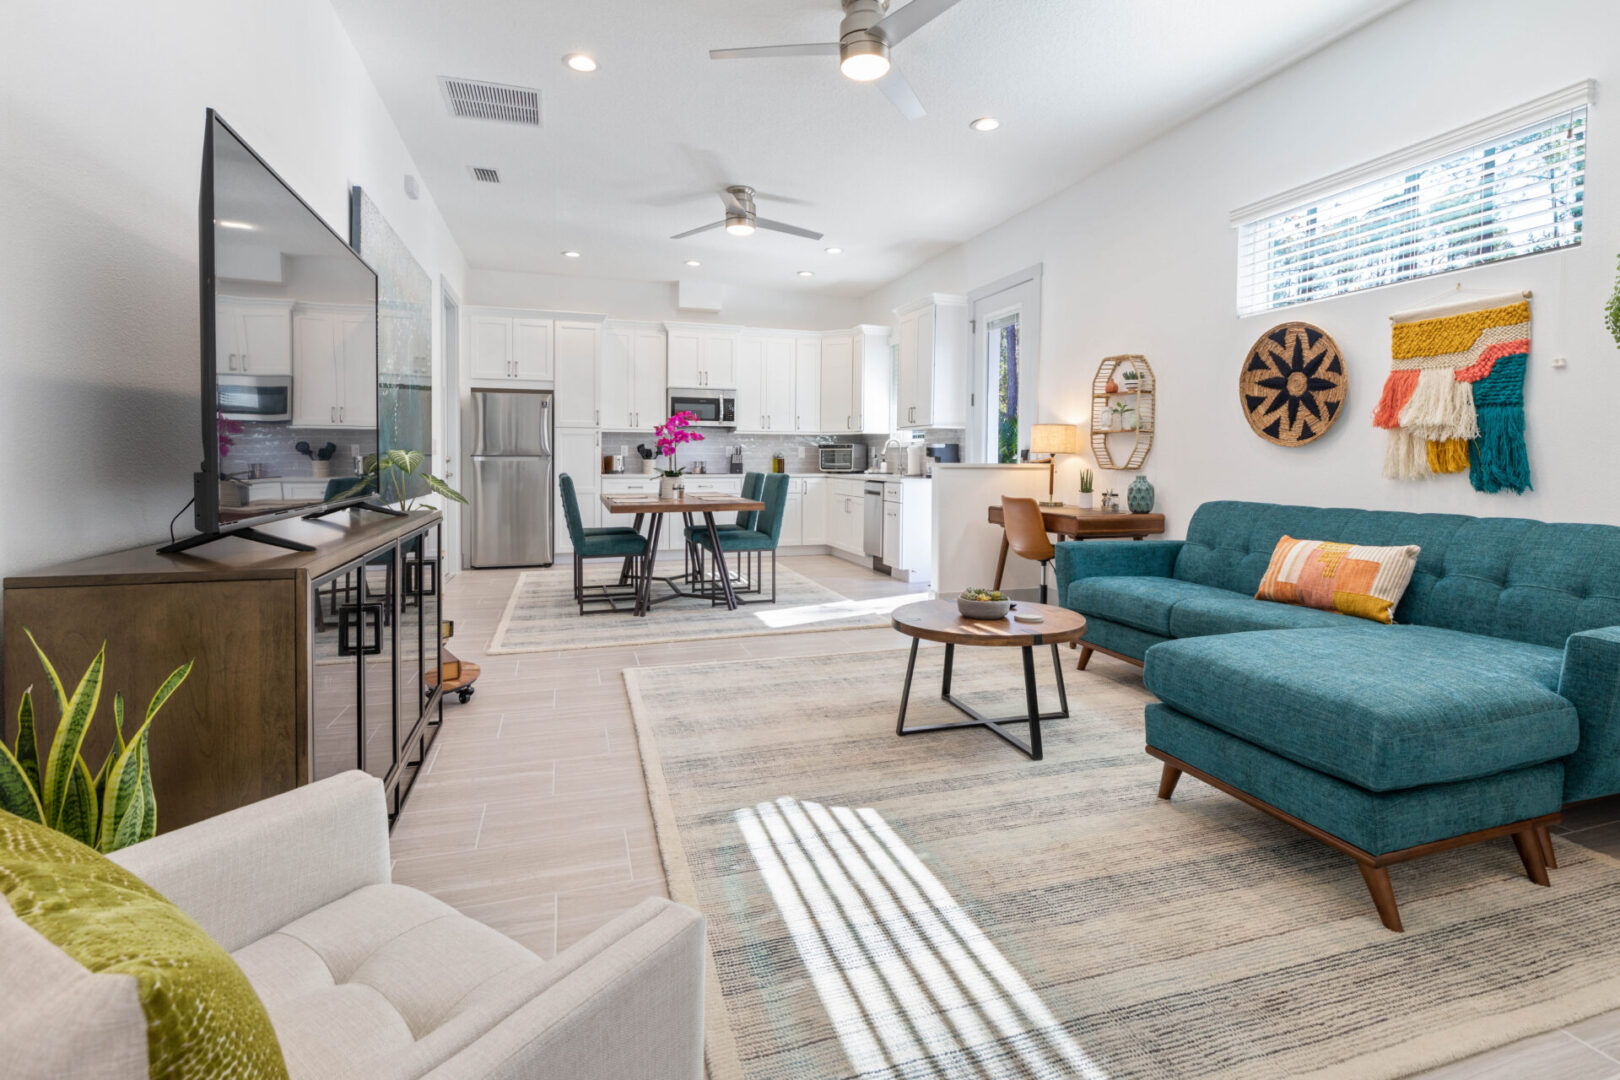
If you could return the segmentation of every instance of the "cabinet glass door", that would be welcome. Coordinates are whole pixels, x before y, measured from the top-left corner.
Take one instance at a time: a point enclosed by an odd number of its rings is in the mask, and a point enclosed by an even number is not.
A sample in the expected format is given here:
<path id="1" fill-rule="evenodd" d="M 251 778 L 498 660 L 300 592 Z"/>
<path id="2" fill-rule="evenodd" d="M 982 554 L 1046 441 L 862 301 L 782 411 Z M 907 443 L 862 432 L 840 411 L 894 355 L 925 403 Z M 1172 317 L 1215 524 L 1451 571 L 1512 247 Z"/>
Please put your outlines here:
<path id="1" fill-rule="evenodd" d="M 420 596 L 422 615 L 422 647 L 420 671 L 417 677 L 418 701 L 425 705 L 432 687 L 437 685 L 441 662 L 441 638 L 443 567 L 440 526 L 435 525 L 423 534 L 422 541 L 425 556 Z M 431 674 L 432 684 L 427 680 Z"/>
<path id="2" fill-rule="evenodd" d="M 403 570 L 399 632 L 399 651 L 398 738 L 402 756 L 420 716 L 430 688 L 422 679 L 427 669 L 426 647 L 433 643 L 429 632 L 436 627 L 436 614 L 428 615 L 429 600 L 436 609 L 439 568 L 434 542 L 435 533 L 431 531 L 413 536 L 401 542 L 401 565 Z"/>
<path id="3" fill-rule="evenodd" d="M 309 738 L 311 779 L 317 781 L 357 767 L 360 761 L 359 669 L 361 616 L 360 609 L 360 570 L 356 565 L 315 580 L 311 599 L 312 687 L 311 733 Z"/>
<path id="4" fill-rule="evenodd" d="M 396 632 L 399 621 L 396 549 L 390 546 L 370 555 L 363 567 L 358 637 L 362 668 L 363 767 L 374 776 L 387 777 L 396 759 L 395 710 L 395 686 Z"/>

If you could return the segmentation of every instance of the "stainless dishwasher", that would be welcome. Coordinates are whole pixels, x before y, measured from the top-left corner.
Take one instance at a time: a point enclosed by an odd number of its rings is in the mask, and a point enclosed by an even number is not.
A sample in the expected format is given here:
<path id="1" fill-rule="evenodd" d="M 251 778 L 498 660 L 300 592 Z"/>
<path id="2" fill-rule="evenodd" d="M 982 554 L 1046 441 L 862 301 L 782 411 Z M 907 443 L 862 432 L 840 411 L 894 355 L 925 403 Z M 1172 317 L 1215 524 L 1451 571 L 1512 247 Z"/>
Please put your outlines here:
<path id="1" fill-rule="evenodd" d="M 867 481 L 864 485 L 864 517 L 863 552 L 875 560 L 880 560 L 883 552 L 883 497 L 884 485 L 880 482 Z"/>

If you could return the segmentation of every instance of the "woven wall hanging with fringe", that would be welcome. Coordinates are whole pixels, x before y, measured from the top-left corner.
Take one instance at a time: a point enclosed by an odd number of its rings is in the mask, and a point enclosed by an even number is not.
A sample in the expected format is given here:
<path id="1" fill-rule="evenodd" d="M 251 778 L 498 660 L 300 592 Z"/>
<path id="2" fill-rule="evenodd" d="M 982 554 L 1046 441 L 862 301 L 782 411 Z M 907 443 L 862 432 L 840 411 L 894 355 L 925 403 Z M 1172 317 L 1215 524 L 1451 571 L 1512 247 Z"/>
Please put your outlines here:
<path id="1" fill-rule="evenodd" d="M 1283 446 L 1300 446 L 1318 439 L 1333 425 L 1341 411 L 1347 391 L 1347 372 L 1336 342 L 1320 328 L 1302 321 L 1278 324 L 1260 337 L 1246 356 L 1240 379 L 1240 400 L 1251 428 L 1261 437 Z"/>
<path id="2" fill-rule="evenodd" d="M 1392 331 L 1392 367 L 1374 415 L 1374 425 L 1389 431 L 1383 474 L 1393 479 L 1417 479 L 1440 474 L 1468 472 L 1472 487 L 1482 492 L 1525 491 L 1532 487 L 1524 429 L 1523 387 L 1530 344 L 1530 303 L 1515 295 L 1395 316 Z"/>

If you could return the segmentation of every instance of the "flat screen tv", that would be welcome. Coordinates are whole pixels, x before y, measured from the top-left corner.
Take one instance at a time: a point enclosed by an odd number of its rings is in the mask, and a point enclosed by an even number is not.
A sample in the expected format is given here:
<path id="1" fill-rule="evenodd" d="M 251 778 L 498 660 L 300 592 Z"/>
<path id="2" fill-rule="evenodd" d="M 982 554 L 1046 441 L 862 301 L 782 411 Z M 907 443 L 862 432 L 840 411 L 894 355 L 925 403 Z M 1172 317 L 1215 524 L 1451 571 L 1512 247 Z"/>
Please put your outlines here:
<path id="1" fill-rule="evenodd" d="M 195 526 L 199 533 L 162 550 L 183 550 L 230 534 L 294 549 L 308 547 L 254 527 L 283 518 L 318 515 L 368 501 L 358 493 L 363 458 L 378 451 L 378 276 L 218 114 L 207 111 L 199 204 L 199 246 L 201 289 L 201 399 L 202 467 L 195 479 Z"/>

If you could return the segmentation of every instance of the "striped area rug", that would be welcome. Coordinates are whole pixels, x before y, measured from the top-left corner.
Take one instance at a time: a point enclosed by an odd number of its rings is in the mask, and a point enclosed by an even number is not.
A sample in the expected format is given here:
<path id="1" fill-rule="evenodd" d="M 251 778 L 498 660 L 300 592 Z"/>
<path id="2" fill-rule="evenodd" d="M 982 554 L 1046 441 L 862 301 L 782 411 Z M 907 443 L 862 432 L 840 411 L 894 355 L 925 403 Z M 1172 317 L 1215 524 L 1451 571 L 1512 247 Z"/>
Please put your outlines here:
<path id="1" fill-rule="evenodd" d="M 1135 670 L 1099 657 L 1089 673 L 1067 672 L 1072 718 L 1045 723 L 1046 760 L 1032 763 L 982 729 L 896 737 L 893 728 L 906 654 L 886 652 L 626 671 L 670 893 L 709 916 L 709 1065 L 713 1080 L 1020 1077 L 1378 1080 L 1404 1076 L 1620 1006 L 1620 861 L 1560 841 L 1551 890 L 1528 883 L 1508 839 L 1392 867 L 1406 934 L 1383 930 L 1352 861 L 1188 777 L 1171 803 L 1155 799 L 1160 764 L 1143 754 L 1141 707 L 1149 699 Z M 995 716 L 1022 710 L 1017 651 L 959 649 L 953 691 Z M 957 719 L 937 698 L 942 651 L 923 650 L 909 725 Z"/>
<path id="2" fill-rule="evenodd" d="M 734 611 L 698 598 L 678 597 L 656 603 L 648 617 L 635 617 L 629 610 L 581 617 L 572 595 L 572 564 L 521 573 L 486 653 L 490 655 L 551 652 L 598 647 L 632 647 L 673 642 L 820 632 L 888 626 L 890 610 L 916 599 L 906 595 L 856 600 L 845 597 L 780 564 L 776 571 L 776 603 L 745 603 Z M 616 583 L 619 570 L 605 563 L 587 563 L 587 585 Z M 743 600 L 769 599 L 771 566 L 766 558 L 763 594 L 744 594 Z M 669 588 L 660 582 L 654 586 L 656 597 L 670 596 Z M 672 574 L 681 570 L 677 557 L 663 568 Z"/>

